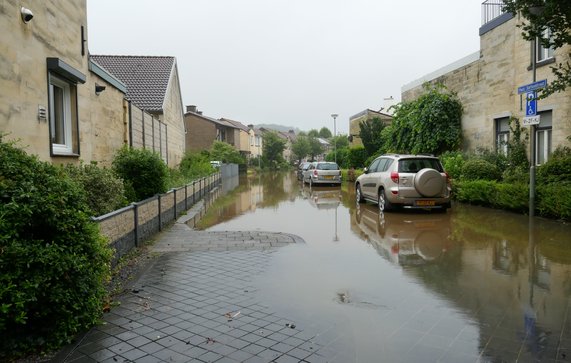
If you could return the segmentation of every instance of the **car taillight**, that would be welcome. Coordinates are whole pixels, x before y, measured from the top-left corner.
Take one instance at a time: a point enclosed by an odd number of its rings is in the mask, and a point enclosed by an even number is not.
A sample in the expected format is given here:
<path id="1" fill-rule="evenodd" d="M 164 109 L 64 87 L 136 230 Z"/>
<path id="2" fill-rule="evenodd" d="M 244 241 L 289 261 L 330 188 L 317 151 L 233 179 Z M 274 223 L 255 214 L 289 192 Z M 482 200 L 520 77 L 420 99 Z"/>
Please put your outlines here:
<path id="1" fill-rule="evenodd" d="M 391 172 L 391 175 L 390 176 L 392 181 L 397 184 L 399 183 L 399 176 L 398 172 Z"/>
<path id="2" fill-rule="evenodd" d="M 445 176 L 446 176 L 447 182 L 450 182 L 450 177 L 448 173 L 446 172 L 444 172 Z"/>

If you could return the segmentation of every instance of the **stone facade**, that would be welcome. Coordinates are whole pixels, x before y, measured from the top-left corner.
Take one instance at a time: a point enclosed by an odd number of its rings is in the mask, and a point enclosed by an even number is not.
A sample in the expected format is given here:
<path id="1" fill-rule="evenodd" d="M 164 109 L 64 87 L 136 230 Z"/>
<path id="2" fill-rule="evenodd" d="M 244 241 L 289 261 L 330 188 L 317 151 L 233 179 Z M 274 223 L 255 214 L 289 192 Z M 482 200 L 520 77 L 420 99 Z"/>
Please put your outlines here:
<path id="1" fill-rule="evenodd" d="M 359 135 L 360 133 L 360 122 L 377 118 L 381 119 L 383 123 L 388 124 L 392 121 L 392 117 L 389 115 L 384 113 L 367 109 L 359 113 L 350 117 L 349 124 L 349 135 L 351 136 L 350 147 L 364 146 Z"/>
<path id="2" fill-rule="evenodd" d="M 20 16 L 21 3 L 4 2 L 0 3 L 0 31 L 7 36 L 0 38 L 0 134 L 6 134 L 5 140 L 18 140 L 28 153 L 37 155 L 42 160 L 54 163 L 74 163 L 95 161 L 104 166 L 109 166 L 116 152 L 125 144 L 138 148 L 147 148 L 158 152 L 171 167 L 176 166 L 184 156 L 185 133 L 182 115 L 182 104 L 176 63 L 172 72 L 163 112 L 154 116 L 125 101 L 126 85 L 90 59 L 88 54 L 86 1 L 63 0 L 55 2 L 35 2 L 29 6 L 35 17 L 26 24 Z M 71 132 L 67 140 L 72 140 L 70 150 L 62 151 L 53 146 L 54 128 L 50 127 L 53 110 L 50 109 L 50 85 L 54 76 L 69 84 L 70 94 Z"/>
<path id="3" fill-rule="evenodd" d="M 422 92 L 422 82 L 442 83 L 457 94 L 463 105 L 464 113 L 462 118 L 463 148 L 467 151 L 473 151 L 479 148 L 496 149 L 496 120 L 507 117 L 516 117 L 521 120 L 525 115 L 525 95 L 518 94 L 518 87 L 531 83 L 533 79 L 531 67 L 531 43 L 522 38 L 521 29 L 516 26 L 522 22 L 519 17 L 511 17 L 504 14 L 500 23 L 480 29 L 480 51 L 450 66 L 437 71 L 403 87 L 402 92 L 402 100 L 407 101 L 417 98 Z M 552 120 L 551 151 L 561 145 L 569 145 L 567 138 L 571 133 L 571 88 L 563 92 L 554 94 L 538 102 L 538 112 L 551 112 Z M 548 83 L 553 80 L 553 76 L 549 64 L 538 64 L 536 80 L 547 79 Z M 554 57 L 556 62 L 567 61 L 570 50 L 568 46 L 555 50 Z M 546 125 L 539 124 L 539 128 Z"/>
<path id="4" fill-rule="evenodd" d="M 42 160 L 57 163 L 77 162 L 81 159 L 87 162 L 96 161 L 106 164 L 110 163 L 113 153 L 125 142 L 124 91 L 110 83 L 108 77 L 103 78 L 90 71 L 90 63 L 88 57 L 86 1 L 74 1 L 69 0 L 54 2 L 33 2 L 28 5 L 35 16 L 30 22 L 24 23 L 20 15 L 21 3 L 4 1 L 0 5 L 0 32 L 5 35 L 0 39 L 0 133 L 7 134 L 6 140 L 20 140 L 20 144 L 29 153 L 37 155 Z M 84 79 L 70 81 L 76 84 L 71 106 L 77 117 L 72 129 L 73 148 L 72 152 L 57 155 L 52 152 L 50 136 L 48 85 L 48 58 L 54 59 L 63 67 L 69 67 L 73 73 Z M 107 87 L 104 92 L 95 93 L 96 84 Z M 68 75 L 65 70 L 59 69 L 61 73 Z"/>

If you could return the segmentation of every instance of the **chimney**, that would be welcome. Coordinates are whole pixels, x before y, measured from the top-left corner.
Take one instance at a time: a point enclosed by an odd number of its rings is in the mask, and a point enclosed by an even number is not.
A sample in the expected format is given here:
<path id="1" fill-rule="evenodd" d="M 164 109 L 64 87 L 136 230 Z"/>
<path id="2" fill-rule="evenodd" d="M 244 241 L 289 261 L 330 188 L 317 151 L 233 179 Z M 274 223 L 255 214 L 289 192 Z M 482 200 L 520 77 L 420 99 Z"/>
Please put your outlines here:
<path id="1" fill-rule="evenodd" d="M 250 129 L 254 129 L 254 125 L 252 124 L 250 124 L 246 126 Z"/>
<path id="2" fill-rule="evenodd" d="M 186 111 L 189 112 L 191 112 L 196 113 L 197 109 L 197 106 L 195 105 L 187 105 L 186 107 Z"/>

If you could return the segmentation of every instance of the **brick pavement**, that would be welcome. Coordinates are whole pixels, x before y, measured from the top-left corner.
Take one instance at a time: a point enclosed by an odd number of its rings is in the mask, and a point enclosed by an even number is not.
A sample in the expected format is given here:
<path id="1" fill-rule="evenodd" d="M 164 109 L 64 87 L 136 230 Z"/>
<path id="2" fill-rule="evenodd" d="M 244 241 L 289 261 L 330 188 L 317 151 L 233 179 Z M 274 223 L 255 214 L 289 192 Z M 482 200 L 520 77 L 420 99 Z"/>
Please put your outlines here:
<path id="1" fill-rule="evenodd" d="M 294 243 L 304 243 L 299 237 L 289 234 L 265 232 L 207 232 L 191 230 L 185 223 L 177 223 L 159 235 L 153 251 L 160 254 L 156 261 L 136 282 L 130 290 L 118 299 L 122 303 L 103 316 L 103 323 L 92 329 L 75 344 L 56 356 L 55 362 L 228 362 L 304 362 L 351 361 L 315 337 L 319 335 L 319 331 L 312 328 L 303 330 L 286 317 L 282 316 L 260 301 L 252 282 L 255 276 L 264 272 L 271 262 L 271 257 L 277 248 Z"/>

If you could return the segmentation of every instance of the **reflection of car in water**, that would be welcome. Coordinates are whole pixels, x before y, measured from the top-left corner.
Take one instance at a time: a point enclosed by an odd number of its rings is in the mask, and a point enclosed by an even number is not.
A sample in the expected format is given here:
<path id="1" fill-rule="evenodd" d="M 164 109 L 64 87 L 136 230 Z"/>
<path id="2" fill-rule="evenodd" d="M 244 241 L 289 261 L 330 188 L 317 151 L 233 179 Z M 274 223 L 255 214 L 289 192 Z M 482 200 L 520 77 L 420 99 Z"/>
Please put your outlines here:
<path id="1" fill-rule="evenodd" d="M 302 197 L 308 200 L 310 204 L 318 209 L 332 209 L 336 208 L 340 205 L 341 201 L 341 190 L 337 187 L 316 187 L 308 188 L 306 187 L 301 190 Z"/>
<path id="2" fill-rule="evenodd" d="M 382 256 L 390 261 L 400 265 L 422 265 L 441 258 L 446 252 L 448 247 L 450 231 L 450 214 L 411 213 L 406 211 L 399 213 L 381 213 L 373 205 L 358 204 L 355 213 L 356 228 L 360 233 L 361 237 L 368 241 L 378 252 Z"/>

